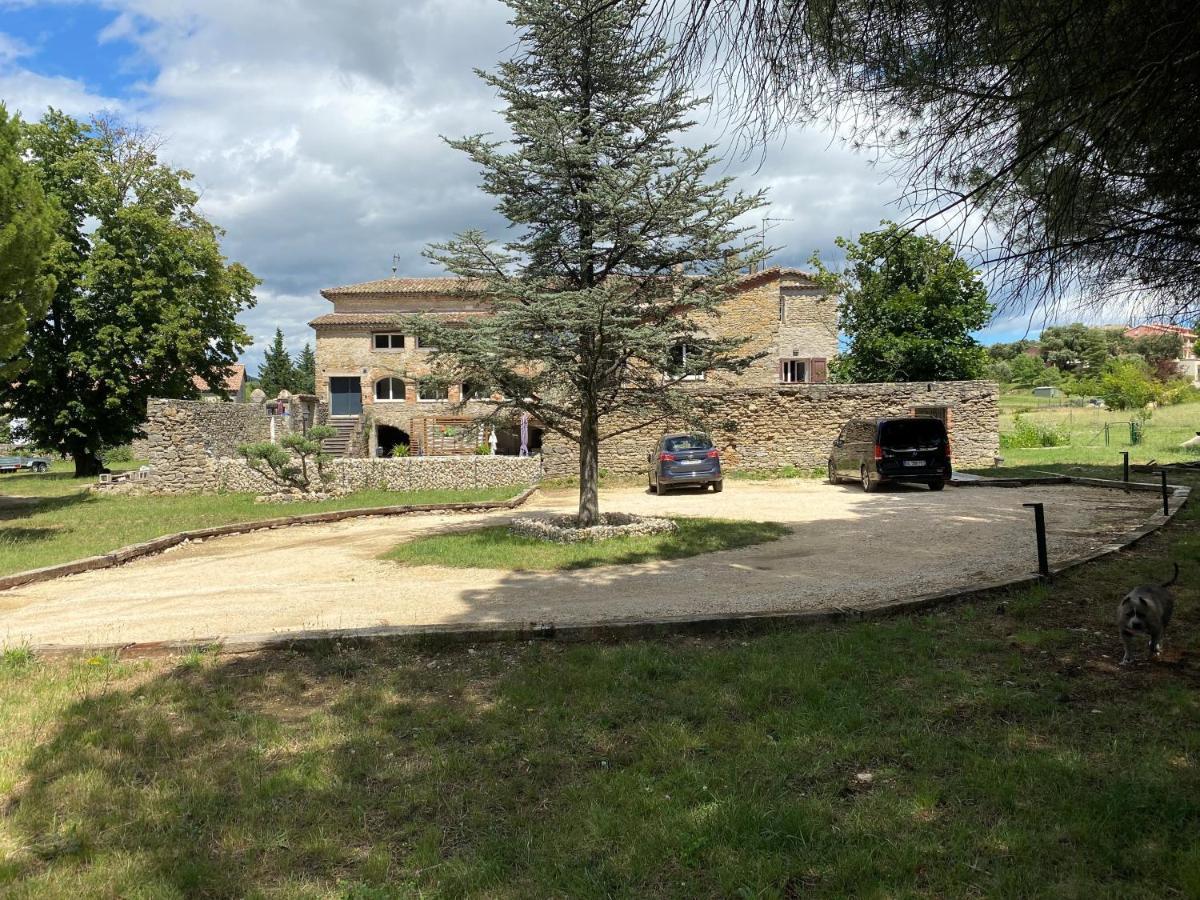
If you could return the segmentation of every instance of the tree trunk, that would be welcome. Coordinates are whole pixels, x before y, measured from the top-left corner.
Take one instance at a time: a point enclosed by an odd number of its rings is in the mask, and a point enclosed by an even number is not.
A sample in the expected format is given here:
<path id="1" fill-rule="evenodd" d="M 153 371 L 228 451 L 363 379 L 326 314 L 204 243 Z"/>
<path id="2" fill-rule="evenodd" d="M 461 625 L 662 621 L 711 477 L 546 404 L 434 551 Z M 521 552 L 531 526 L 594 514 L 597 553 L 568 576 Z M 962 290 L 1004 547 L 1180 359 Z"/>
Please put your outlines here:
<path id="1" fill-rule="evenodd" d="M 599 524 L 598 485 L 598 426 L 594 419 L 585 416 L 581 424 L 580 438 L 579 501 L 577 520 L 580 527 L 591 527 Z"/>
<path id="2" fill-rule="evenodd" d="M 99 456 L 90 451 L 82 450 L 72 453 L 75 466 L 75 478 L 97 477 L 103 470 L 103 463 Z"/>

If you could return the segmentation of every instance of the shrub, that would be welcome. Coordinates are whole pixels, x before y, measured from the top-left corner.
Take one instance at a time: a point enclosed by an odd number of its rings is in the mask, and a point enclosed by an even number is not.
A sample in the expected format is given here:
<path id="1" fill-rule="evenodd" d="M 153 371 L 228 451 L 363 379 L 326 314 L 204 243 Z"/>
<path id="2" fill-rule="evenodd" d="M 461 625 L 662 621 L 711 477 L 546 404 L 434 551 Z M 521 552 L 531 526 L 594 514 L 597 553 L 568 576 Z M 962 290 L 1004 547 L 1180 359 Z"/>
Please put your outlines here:
<path id="1" fill-rule="evenodd" d="M 410 456 L 411 450 L 410 445 L 406 444 L 396 444 L 392 449 L 390 454 L 392 458 L 405 458 Z"/>
<path id="2" fill-rule="evenodd" d="M 131 462 L 134 458 L 133 452 L 131 446 L 127 445 L 123 445 L 107 448 L 102 453 L 102 459 L 107 465 L 116 462 Z"/>
<path id="3" fill-rule="evenodd" d="M 238 450 L 250 466 L 279 487 L 308 493 L 328 483 L 332 476 L 325 471 L 325 465 L 333 458 L 322 450 L 322 442 L 334 435 L 334 428 L 327 426 L 313 426 L 306 434 L 294 433 L 286 435 L 277 445 L 268 441 L 240 446 Z"/>
<path id="4" fill-rule="evenodd" d="M 1154 380 L 1146 363 L 1139 358 L 1123 357 L 1108 361 L 1100 378 L 1100 387 L 1099 394 L 1109 408 L 1119 410 L 1144 408 L 1147 404 L 1159 400 L 1163 386 Z"/>
<path id="5" fill-rule="evenodd" d="M 1018 413 L 1014 420 L 1014 431 L 1000 435 L 1000 447 L 1008 449 L 1020 449 L 1065 446 L 1070 444 L 1070 433 L 1062 426 L 1052 426 L 1030 421 Z"/>
<path id="6" fill-rule="evenodd" d="M 480 443 L 476 446 L 474 451 L 475 455 L 491 455 L 491 448 L 489 443 L 483 442 L 485 443 Z"/>

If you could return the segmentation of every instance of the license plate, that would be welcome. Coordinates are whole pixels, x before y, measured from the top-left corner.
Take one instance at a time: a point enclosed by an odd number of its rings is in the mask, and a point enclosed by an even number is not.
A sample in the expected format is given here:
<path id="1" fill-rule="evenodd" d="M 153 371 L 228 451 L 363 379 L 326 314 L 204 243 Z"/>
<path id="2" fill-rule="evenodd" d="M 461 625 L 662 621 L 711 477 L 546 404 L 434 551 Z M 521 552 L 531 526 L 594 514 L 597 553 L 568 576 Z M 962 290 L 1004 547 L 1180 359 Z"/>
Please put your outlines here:
<path id="1" fill-rule="evenodd" d="M 701 464 L 702 460 L 683 460 L 680 464 L 687 466 L 693 466 Z"/>
<path id="2" fill-rule="evenodd" d="M 902 464 L 906 467 L 923 467 L 927 464 L 921 460 L 904 460 Z"/>

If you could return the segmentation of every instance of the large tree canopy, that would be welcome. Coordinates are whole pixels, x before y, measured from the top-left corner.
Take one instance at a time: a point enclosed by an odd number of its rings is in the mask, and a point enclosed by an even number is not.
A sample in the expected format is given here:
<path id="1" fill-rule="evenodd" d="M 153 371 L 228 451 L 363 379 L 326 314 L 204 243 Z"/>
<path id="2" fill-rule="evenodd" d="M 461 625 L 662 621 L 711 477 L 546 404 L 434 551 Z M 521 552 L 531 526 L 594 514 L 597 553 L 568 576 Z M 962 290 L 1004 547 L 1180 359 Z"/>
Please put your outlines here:
<path id="1" fill-rule="evenodd" d="M 484 190 L 499 198 L 498 209 L 515 227 L 516 235 L 502 246 L 473 230 L 431 250 L 430 255 L 492 297 L 495 315 L 453 327 L 429 321 L 419 324 L 421 340 L 441 349 L 439 360 L 457 381 L 493 388 L 508 399 L 501 406 L 527 412 L 580 447 L 580 523 L 590 525 L 598 521 L 597 466 L 599 442 L 621 432 L 688 411 L 691 395 L 668 388 L 690 374 L 742 369 L 749 361 L 738 356 L 741 340 L 713 336 L 717 310 L 740 266 L 758 258 L 735 219 L 762 205 L 761 196 L 731 193 L 729 179 L 707 177 L 716 161 L 709 146 L 683 150 L 672 143 L 699 102 L 683 89 L 663 90 L 665 46 L 640 47 L 632 38 L 631 4 L 606 0 L 509 0 L 520 37 L 518 55 L 482 77 L 500 93 L 512 141 L 495 142 L 481 135 L 451 142 L 482 167 Z"/>
<path id="2" fill-rule="evenodd" d="M 965 222 L 984 223 L 979 237 L 1000 282 L 1028 301 L 1076 294 L 1098 307 L 1118 293 L 1137 293 L 1154 312 L 1189 318 L 1200 312 L 1200 68 L 1200 20 L 1194 0 L 694 0 L 689 4 L 653 0 L 660 32 L 672 31 L 679 44 L 677 75 L 687 82 L 715 62 L 729 110 L 744 121 L 768 129 L 790 121 L 832 121 L 857 144 L 892 153 L 908 183 L 911 201 L 931 215 L 957 205 Z"/>
<path id="3" fill-rule="evenodd" d="M 945 242 L 908 233 L 888 222 L 883 230 L 862 234 L 856 243 L 839 237 L 836 243 L 846 252 L 847 266 L 843 273 L 830 272 L 814 257 L 818 280 L 842 298 L 838 324 L 848 340 L 847 351 L 834 360 L 830 371 L 839 382 L 876 382 L 974 379 L 982 375 L 987 353 L 970 334 L 988 323 L 992 312 L 986 289 L 977 275 Z"/>
<path id="4" fill-rule="evenodd" d="M 47 269 L 57 281 L 47 314 L 30 326 L 29 339 L 16 358 L 24 367 L 18 379 L 0 385 L 0 395 L 27 421 L 34 442 L 74 457 L 77 476 L 97 473 L 103 448 L 130 442 L 144 420 L 147 400 L 153 396 L 194 397 L 193 375 L 220 386 L 249 338 L 235 317 L 254 303 L 255 278 L 240 264 L 226 264 L 219 247 L 219 231 L 196 210 L 197 195 L 188 185 L 190 173 L 170 168 L 157 159 L 154 145 L 145 136 L 101 119 L 86 125 L 52 109 L 36 124 L 25 126 L 25 142 L 44 192 L 58 207 L 57 233 Z"/>
<path id="5" fill-rule="evenodd" d="M 47 271 L 47 258 L 54 236 L 55 219 L 52 207 L 45 198 L 32 165 L 22 158 L 19 120 L 10 117 L 4 105 L 0 102 L 0 361 L 9 360 L 7 365 L 0 364 L 0 379 L 12 378 L 18 366 L 10 361 L 25 342 L 29 321 L 44 314 L 54 287 L 54 278 Z"/>

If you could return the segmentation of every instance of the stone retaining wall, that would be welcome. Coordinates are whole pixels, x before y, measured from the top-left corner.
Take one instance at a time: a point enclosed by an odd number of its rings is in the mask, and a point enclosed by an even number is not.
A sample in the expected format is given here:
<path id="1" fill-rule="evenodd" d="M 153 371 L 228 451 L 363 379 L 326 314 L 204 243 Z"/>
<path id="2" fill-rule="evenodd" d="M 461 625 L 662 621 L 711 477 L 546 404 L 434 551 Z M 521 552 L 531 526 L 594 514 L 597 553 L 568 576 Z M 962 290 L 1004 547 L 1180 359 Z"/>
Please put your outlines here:
<path id="1" fill-rule="evenodd" d="M 955 466 L 991 466 L 999 449 L 998 386 L 992 381 L 868 384 L 812 384 L 766 388 L 720 389 L 693 388 L 700 402 L 711 407 L 702 424 L 721 451 L 726 469 L 768 470 L 790 465 L 805 469 L 825 466 L 831 445 L 845 421 L 858 417 L 911 415 L 918 407 L 946 407 Z M 660 422 L 615 437 L 601 444 L 599 468 L 613 474 L 644 476 L 647 469 L 647 455 L 663 432 L 683 429 L 683 423 Z M 578 475 L 578 446 L 548 432 L 543 445 L 544 469 L 551 476 Z M 625 424 L 612 418 L 602 425 L 603 432 Z"/>
<path id="2" fill-rule="evenodd" d="M 370 490 L 405 491 L 484 488 L 537 483 L 541 477 L 541 463 L 538 457 L 484 456 L 448 456 L 375 459 L 335 459 L 326 468 L 334 476 L 329 487 L 346 491 Z M 240 459 L 223 458 L 214 462 L 210 489 L 234 492 L 269 493 L 279 489 Z"/>

